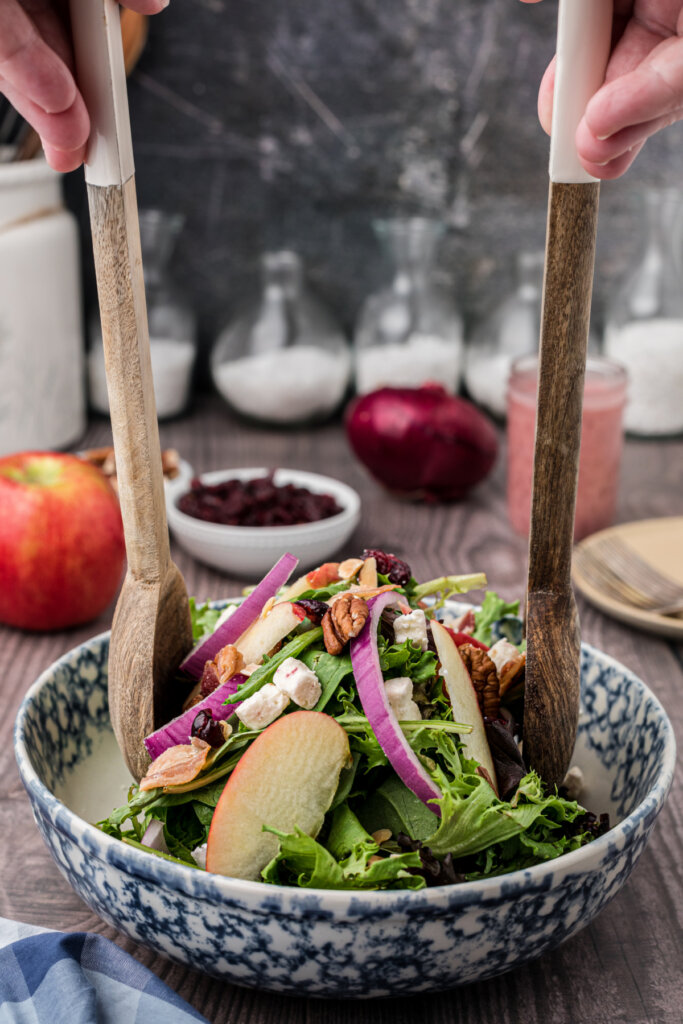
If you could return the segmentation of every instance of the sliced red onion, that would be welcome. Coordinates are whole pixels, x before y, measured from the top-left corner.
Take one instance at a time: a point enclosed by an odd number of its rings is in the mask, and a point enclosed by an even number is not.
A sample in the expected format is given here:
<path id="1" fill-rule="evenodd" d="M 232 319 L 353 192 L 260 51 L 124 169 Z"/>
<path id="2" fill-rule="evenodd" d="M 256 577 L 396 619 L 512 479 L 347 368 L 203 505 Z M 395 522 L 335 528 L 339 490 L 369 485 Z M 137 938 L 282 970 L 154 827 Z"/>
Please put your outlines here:
<path id="1" fill-rule="evenodd" d="M 145 738 L 144 744 L 153 761 L 165 750 L 173 746 L 190 743 L 192 725 L 197 714 L 202 710 L 210 710 L 214 721 L 226 720 L 241 703 L 223 704 L 248 677 L 238 673 L 225 683 L 217 687 L 213 692 L 168 723 Z"/>
<path id="2" fill-rule="evenodd" d="M 230 617 L 223 622 L 212 634 L 200 642 L 187 656 L 179 667 L 195 679 L 201 678 L 206 661 L 214 658 L 218 651 L 228 644 L 234 643 L 260 614 L 267 601 L 286 583 L 299 561 L 294 555 L 286 553 L 266 575 Z"/>
<path id="3" fill-rule="evenodd" d="M 142 845 L 166 854 L 170 853 L 169 852 L 164 836 L 163 823 L 157 819 L 152 819 L 145 832 L 141 840 Z"/>
<path id="4" fill-rule="evenodd" d="M 428 801 L 441 798 L 442 794 L 411 748 L 387 699 L 378 653 L 377 635 L 380 618 L 384 609 L 399 602 L 400 598 L 392 592 L 379 595 L 368 602 L 370 613 L 363 629 L 357 638 L 351 642 L 350 651 L 355 680 L 363 709 L 377 739 L 392 766 L 405 785 L 421 799 L 432 812 L 440 817 L 440 808 Z"/>

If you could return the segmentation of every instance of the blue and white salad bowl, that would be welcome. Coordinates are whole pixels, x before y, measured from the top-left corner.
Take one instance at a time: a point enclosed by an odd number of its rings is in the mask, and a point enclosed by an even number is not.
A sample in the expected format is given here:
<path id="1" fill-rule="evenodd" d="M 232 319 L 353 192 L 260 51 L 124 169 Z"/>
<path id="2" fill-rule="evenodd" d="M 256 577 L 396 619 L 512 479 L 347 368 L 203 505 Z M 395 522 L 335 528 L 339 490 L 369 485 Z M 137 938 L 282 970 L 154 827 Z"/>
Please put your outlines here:
<path id="1" fill-rule="evenodd" d="M 587 780 L 581 800 L 591 811 L 610 813 L 613 830 L 581 849 L 532 868 L 483 881 L 411 891 L 361 892 L 292 889 L 221 877 L 170 862 L 122 844 L 91 825 L 125 802 L 130 781 L 111 731 L 107 702 L 108 633 L 77 647 L 53 664 L 30 689 L 18 713 L 14 737 L 17 760 L 39 829 L 57 865 L 78 894 L 103 919 L 139 943 L 178 962 L 233 983 L 299 995 L 338 997 L 371 997 L 435 991 L 498 975 L 553 948 L 587 925 L 620 890 L 645 847 L 672 781 L 675 757 L 673 730 L 664 709 L 643 682 L 613 659 L 587 645 L 582 648 L 582 711 L 574 760 Z"/>

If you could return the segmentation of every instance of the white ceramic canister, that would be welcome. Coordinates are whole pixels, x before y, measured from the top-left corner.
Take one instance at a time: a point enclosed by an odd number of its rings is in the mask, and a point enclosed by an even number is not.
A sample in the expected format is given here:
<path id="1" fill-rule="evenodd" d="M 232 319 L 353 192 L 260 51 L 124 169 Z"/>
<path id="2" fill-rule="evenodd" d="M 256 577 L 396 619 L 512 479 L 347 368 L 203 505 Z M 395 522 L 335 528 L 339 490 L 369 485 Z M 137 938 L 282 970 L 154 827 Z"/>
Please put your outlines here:
<path id="1" fill-rule="evenodd" d="M 84 367 L 79 248 L 76 220 L 62 205 L 61 178 L 41 159 L 0 164 L 0 455 L 20 450 L 64 448 L 79 439 L 85 428 Z"/>

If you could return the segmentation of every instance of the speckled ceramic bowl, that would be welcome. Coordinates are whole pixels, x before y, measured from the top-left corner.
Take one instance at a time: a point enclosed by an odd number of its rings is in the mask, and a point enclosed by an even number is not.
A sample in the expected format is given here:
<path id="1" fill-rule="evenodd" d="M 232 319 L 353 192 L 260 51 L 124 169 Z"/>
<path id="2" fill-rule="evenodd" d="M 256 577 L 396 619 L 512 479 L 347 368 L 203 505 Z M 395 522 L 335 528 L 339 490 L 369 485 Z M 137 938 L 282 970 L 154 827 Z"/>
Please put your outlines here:
<path id="1" fill-rule="evenodd" d="M 531 869 L 488 880 L 411 892 L 351 892 L 289 889 L 216 876 L 174 864 L 129 847 L 105 835 L 88 822 L 98 820 L 125 801 L 129 781 L 111 731 L 107 706 L 108 635 L 101 635 L 66 654 L 42 675 L 26 696 L 16 721 L 15 742 L 18 764 L 39 829 L 58 866 L 82 899 L 109 923 L 142 944 L 177 961 L 234 983 L 301 995 L 363 997 L 438 990 L 500 974 L 551 949 L 588 924 L 623 885 L 644 848 L 671 783 L 675 757 L 674 734 L 663 707 L 640 680 L 609 657 L 585 645 L 582 654 L 582 711 L 575 758 L 588 780 L 583 800 L 594 811 L 609 811 L 617 826 L 587 847 Z"/>

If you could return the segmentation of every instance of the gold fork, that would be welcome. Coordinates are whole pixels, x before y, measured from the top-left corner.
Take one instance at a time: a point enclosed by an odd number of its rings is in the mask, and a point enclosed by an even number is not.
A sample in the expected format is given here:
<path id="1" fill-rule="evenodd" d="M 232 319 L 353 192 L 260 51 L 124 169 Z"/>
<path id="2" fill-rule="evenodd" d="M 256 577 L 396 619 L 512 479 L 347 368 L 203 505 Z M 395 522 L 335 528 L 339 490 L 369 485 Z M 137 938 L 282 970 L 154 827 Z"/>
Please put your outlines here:
<path id="1" fill-rule="evenodd" d="M 683 586 L 655 569 L 629 546 L 618 538 L 606 537 L 575 549 L 574 562 L 578 570 L 590 583 L 616 599 L 648 612 L 667 616 L 683 613 Z"/>

